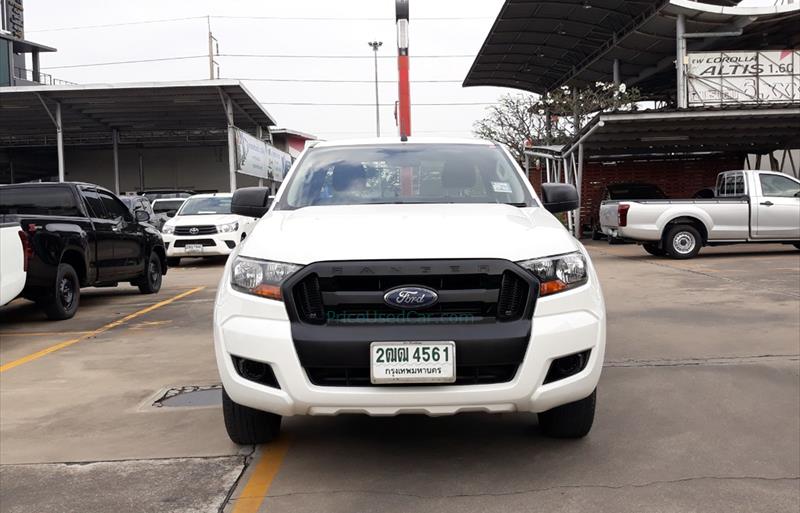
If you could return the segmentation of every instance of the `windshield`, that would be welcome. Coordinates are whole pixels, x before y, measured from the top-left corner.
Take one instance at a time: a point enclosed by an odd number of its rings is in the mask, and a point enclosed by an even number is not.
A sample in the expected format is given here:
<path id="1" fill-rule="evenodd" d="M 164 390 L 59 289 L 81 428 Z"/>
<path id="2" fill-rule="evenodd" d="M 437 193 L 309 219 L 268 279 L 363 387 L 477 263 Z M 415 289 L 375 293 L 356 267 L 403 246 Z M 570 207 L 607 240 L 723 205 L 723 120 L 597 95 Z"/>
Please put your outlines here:
<path id="1" fill-rule="evenodd" d="M 502 203 L 520 206 L 536 206 L 535 202 L 524 185 L 518 172 L 501 149 L 492 145 L 417 145 L 409 144 L 385 146 L 361 146 L 315 149 L 308 152 L 291 178 L 276 210 L 293 209 L 317 205 L 333 205 L 443 203 Z"/>
<path id="2" fill-rule="evenodd" d="M 180 210 L 176 215 L 200 215 L 223 214 L 231 214 L 231 196 L 214 196 L 216 197 L 192 198 L 187 199 Z"/>
<path id="3" fill-rule="evenodd" d="M 185 200 L 180 200 L 158 200 L 153 204 L 153 208 L 154 212 L 158 213 L 162 213 L 171 211 L 178 210 Z"/>

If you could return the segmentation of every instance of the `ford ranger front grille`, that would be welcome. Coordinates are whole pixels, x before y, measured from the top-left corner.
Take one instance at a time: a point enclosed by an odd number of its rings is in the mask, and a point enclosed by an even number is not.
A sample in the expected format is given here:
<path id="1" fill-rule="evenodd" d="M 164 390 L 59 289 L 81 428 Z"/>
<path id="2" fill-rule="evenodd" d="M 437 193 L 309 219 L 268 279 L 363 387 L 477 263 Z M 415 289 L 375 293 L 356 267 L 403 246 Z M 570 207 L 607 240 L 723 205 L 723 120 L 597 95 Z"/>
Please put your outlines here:
<path id="1" fill-rule="evenodd" d="M 488 260 L 484 261 L 419 261 L 327 263 L 313 264 L 300 272 L 306 275 L 292 284 L 290 291 L 294 311 L 301 322 L 313 324 L 343 325 L 386 324 L 460 324 L 489 323 L 521 319 L 534 298 L 530 297 L 530 276 L 510 262 Z M 404 286 L 419 286 L 433 289 L 438 295 L 438 301 L 430 307 L 402 310 L 387 304 L 383 296 L 391 289 Z"/>

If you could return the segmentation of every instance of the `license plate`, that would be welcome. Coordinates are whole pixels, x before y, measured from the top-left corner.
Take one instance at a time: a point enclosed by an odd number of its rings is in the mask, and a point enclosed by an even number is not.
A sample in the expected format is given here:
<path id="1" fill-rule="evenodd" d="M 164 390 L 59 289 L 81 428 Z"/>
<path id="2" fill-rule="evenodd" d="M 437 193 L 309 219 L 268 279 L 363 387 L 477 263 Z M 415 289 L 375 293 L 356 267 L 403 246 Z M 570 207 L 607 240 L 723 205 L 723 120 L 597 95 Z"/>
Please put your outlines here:
<path id="1" fill-rule="evenodd" d="M 370 344 L 371 380 L 372 384 L 401 383 L 448 383 L 456 381 L 455 366 L 455 343 L 451 341 L 441 342 L 374 342 Z"/>
<path id="2" fill-rule="evenodd" d="M 188 244 L 184 247 L 188 253 L 202 253 L 204 249 L 202 244 Z"/>

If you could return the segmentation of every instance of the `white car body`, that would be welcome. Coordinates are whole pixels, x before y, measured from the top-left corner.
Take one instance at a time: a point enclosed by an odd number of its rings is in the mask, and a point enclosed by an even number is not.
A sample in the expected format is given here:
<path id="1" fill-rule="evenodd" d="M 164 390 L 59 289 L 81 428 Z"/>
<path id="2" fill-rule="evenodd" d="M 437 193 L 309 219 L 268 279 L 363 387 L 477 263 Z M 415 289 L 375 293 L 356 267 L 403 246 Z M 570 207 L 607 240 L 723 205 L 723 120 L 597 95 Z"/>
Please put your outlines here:
<path id="1" fill-rule="evenodd" d="M 312 383 L 299 358 L 293 338 L 292 324 L 284 302 L 238 292 L 231 286 L 231 268 L 234 258 L 229 258 L 217 292 L 214 320 L 214 338 L 218 367 L 226 393 L 237 404 L 280 415 L 333 415 L 353 412 L 377 416 L 410 413 L 446 415 L 469 411 L 492 412 L 541 412 L 589 397 L 598 385 L 605 350 L 606 316 L 600 284 L 585 248 L 565 230 L 561 223 L 541 206 L 522 208 L 504 204 L 388 204 L 376 205 L 309 206 L 295 210 L 269 210 L 234 255 L 305 265 L 330 261 L 383 261 L 495 259 L 513 267 L 517 261 L 580 251 L 588 263 L 588 283 L 573 289 L 537 299 L 527 338 L 524 358 L 511 379 L 502 383 L 423 386 L 319 386 Z M 280 388 L 263 385 L 242 377 L 234 366 L 232 356 L 270 364 Z M 551 383 L 543 383 L 554 359 L 590 350 L 585 367 L 575 374 Z M 370 140 L 318 144 L 315 149 L 342 145 L 377 145 L 402 144 L 398 141 Z M 417 144 L 493 144 L 486 141 L 438 139 L 408 140 Z M 537 204 L 542 205 L 517 163 L 512 164 Z M 439 340 L 454 340 L 454 332 Z M 281 187 L 276 203 L 285 192 Z"/>
<path id="2" fill-rule="evenodd" d="M 25 269 L 25 255 L 20 234 L 21 230 L 19 222 L 10 222 L 8 223 L 0 223 L 0 306 L 7 304 L 18 296 L 23 291 L 26 281 L 27 273 Z"/>
<path id="3" fill-rule="evenodd" d="M 187 199 L 175 216 L 167 221 L 162 229 L 162 233 L 168 258 L 223 256 L 232 253 L 242 240 L 250 234 L 257 220 L 253 218 L 231 214 L 217 214 L 183 215 L 181 213 L 189 200 Z M 196 194 L 189 199 L 198 199 L 214 197 L 232 197 L 230 193 Z M 234 231 L 221 232 L 219 227 L 236 223 L 237 227 Z"/>
<path id="4" fill-rule="evenodd" d="M 800 190 L 800 181 L 786 174 L 757 170 L 725 171 L 719 175 L 717 197 L 706 199 L 669 199 L 606 201 L 600 207 L 600 222 L 603 232 L 608 236 L 636 241 L 660 243 L 667 235 L 669 228 L 677 223 L 695 225 L 705 239 L 700 244 L 779 242 L 800 242 L 800 197 L 775 196 L 762 189 L 761 178 L 774 176 L 796 184 Z M 624 224 L 620 222 L 620 208 L 628 208 Z M 724 189 L 728 181 L 735 182 L 736 190 Z"/>

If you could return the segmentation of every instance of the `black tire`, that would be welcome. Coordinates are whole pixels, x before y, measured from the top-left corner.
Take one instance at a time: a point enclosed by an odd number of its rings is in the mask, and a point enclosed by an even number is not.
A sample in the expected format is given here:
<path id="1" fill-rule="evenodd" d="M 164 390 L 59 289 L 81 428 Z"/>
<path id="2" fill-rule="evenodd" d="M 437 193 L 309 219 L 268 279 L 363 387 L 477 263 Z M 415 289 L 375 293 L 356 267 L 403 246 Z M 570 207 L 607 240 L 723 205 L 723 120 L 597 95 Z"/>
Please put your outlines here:
<path id="1" fill-rule="evenodd" d="M 229 438 L 235 443 L 243 445 L 251 445 L 271 442 L 279 435 L 282 416 L 258 410 L 234 403 L 223 388 L 222 394 L 223 412 L 225 425 Z"/>
<path id="2" fill-rule="evenodd" d="M 591 395 L 584 399 L 563 405 L 538 414 L 540 428 L 546 436 L 557 438 L 582 438 L 590 432 L 594 419 L 596 400 L 596 389 Z"/>
<path id="3" fill-rule="evenodd" d="M 665 256 L 666 252 L 659 244 L 655 243 L 646 243 L 642 245 L 642 246 L 645 251 L 650 254 L 654 256 Z"/>
<path id="4" fill-rule="evenodd" d="M 37 300 L 39 304 L 48 318 L 52 320 L 63 320 L 71 318 L 74 316 L 78 308 L 80 300 L 80 283 L 75 269 L 70 265 L 62 262 L 58 267 L 56 278 L 53 284 L 53 288 Z"/>
<path id="5" fill-rule="evenodd" d="M 597 226 L 593 225 L 591 233 L 591 239 L 596 241 L 601 240 L 605 237 L 603 233 Z"/>
<path id="6" fill-rule="evenodd" d="M 675 225 L 669 229 L 665 237 L 663 246 L 667 256 L 674 259 L 687 259 L 694 258 L 700 251 L 703 245 L 703 240 L 699 231 L 691 225 Z"/>
<path id="7" fill-rule="evenodd" d="M 170 267 L 178 267 L 180 264 L 181 258 L 179 257 L 169 257 L 171 258 L 167 258 L 167 265 Z"/>
<path id="8" fill-rule="evenodd" d="M 144 275 L 137 279 L 137 284 L 139 289 L 142 294 L 153 294 L 159 292 L 162 284 L 162 264 L 158 255 L 154 251 L 151 252 L 145 267 Z"/>

